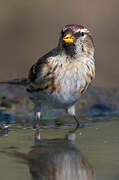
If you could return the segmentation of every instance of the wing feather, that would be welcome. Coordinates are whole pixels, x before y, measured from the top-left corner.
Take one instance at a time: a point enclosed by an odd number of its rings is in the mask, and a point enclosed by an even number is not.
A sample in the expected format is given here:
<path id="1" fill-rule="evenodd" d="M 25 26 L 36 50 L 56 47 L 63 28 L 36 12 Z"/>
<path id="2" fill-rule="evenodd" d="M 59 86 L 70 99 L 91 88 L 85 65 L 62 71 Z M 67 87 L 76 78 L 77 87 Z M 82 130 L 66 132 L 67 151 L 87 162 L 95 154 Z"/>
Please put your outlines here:
<path id="1" fill-rule="evenodd" d="M 54 77 L 55 75 L 54 71 L 56 70 L 57 66 L 55 63 L 53 58 L 54 54 L 54 50 L 52 50 L 52 51 L 48 53 L 44 56 L 42 57 L 31 67 L 28 77 L 32 85 L 32 89 L 31 86 L 26 90 L 31 91 L 42 91 L 46 90 L 50 92 L 51 93 L 55 90 L 54 81 Z"/>

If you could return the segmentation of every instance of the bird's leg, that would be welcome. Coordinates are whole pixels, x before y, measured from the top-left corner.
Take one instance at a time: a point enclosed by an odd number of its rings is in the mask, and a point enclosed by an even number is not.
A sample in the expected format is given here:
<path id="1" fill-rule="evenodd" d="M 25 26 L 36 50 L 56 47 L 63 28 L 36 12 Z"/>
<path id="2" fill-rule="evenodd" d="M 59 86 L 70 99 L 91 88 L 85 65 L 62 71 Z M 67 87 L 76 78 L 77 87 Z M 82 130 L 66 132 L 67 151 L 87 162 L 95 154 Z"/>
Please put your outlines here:
<path id="1" fill-rule="evenodd" d="M 77 119 L 75 115 L 73 115 L 74 120 L 75 118 L 76 123 L 76 127 L 71 131 L 69 132 L 71 133 L 75 133 L 78 128 L 80 127 L 80 123 L 78 119 Z"/>
<path id="2" fill-rule="evenodd" d="M 35 116 L 34 124 L 35 128 L 35 139 L 40 139 L 40 130 L 39 132 L 40 128 L 40 124 L 41 110 L 41 105 L 40 104 L 36 104 L 34 108 Z"/>
<path id="3" fill-rule="evenodd" d="M 40 128 L 40 120 L 41 112 L 35 112 L 35 128 Z"/>
<path id="4" fill-rule="evenodd" d="M 73 105 L 72 107 L 68 108 L 67 112 L 71 115 L 72 115 L 76 122 L 76 127 L 71 131 L 69 132 L 71 133 L 75 133 L 78 128 L 80 127 L 80 123 L 76 116 L 75 106 Z"/>
<path id="5" fill-rule="evenodd" d="M 41 112 L 35 112 L 35 131 L 36 129 L 35 134 L 35 138 L 40 139 L 40 118 Z"/>

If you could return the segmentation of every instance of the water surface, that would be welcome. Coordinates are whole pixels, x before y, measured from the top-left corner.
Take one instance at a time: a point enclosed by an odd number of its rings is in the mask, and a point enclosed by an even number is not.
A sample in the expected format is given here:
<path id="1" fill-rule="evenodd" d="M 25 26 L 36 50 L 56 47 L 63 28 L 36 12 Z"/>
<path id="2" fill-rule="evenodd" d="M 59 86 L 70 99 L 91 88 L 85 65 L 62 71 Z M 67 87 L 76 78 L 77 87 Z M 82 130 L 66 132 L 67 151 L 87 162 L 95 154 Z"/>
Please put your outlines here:
<path id="1" fill-rule="evenodd" d="M 44 173 L 49 171 L 48 166 L 48 162 L 50 162 L 50 168 L 51 169 L 54 168 L 54 163 L 57 168 L 55 169 L 56 173 L 60 171 L 63 174 L 63 170 L 61 170 L 60 165 L 63 162 L 65 162 L 65 167 L 68 173 L 68 169 L 74 169 L 66 165 L 68 164 L 75 165 L 75 170 L 80 164 L 81 170 L 81 176 L 90 176 L 90 180 L 95 170 L 96 173 L 96 180 L 118 180 L 119 178 L 119 124 L 119 117 L 100 117 L 99 121 L 95 122 L 96 118 L 94 120 L 95 123 L 92 123 L 88 126 L 79 129 L 76 134 L 76 142 L 68 142 L 65 138 L 71 126 L 67 127 L 62 127 L 64 126 L 58 128 L 50 127 L 43 128 L 40 130 L 42 143 L 40 146 L 34 142 L 34 129 L 15 129 L 10 132 L 8 136 L 0 136 L 0 180 L 6 180 L 10 179 L 15 180 L 27 180 L 31 179 L 31 177 L 35 180 L 39 179 L 40 171 Z M 73 171 L 72 173 L 67 175 L 67 177 L 74 173 L 74 176 L 77 176 L 77 171 Z M 66 178 L 65 173 L 62 175 L 62 180 Z M 52 161 L 53 158 L 55 160 L 51 164 L 50 160 Z M 76 161 L 79 157 L 79 163 Z M 44 169 L 46 166 L 46 172 Z M 60 159 L 59 154 L 61 154 Z M 42 168 L 43 163 L 45 163 Z M 59 175 L 56 176 L 60 177 Z M 51 165 L 53 163 L 52 167 Z M 50 180 L 50 178 L 47 179 Z"/>

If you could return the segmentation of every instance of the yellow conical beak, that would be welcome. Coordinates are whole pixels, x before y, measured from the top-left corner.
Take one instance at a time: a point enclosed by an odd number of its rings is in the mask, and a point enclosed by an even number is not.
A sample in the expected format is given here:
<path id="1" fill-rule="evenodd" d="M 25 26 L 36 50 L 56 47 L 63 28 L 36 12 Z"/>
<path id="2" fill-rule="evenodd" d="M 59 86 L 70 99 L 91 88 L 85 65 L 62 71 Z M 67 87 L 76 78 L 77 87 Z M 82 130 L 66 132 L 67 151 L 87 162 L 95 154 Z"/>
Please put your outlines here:
<path id="1" fill-rule="evenodd" d="M 65 42 L 66 43 L 73 43 L 75 39 L 71 34 L 67 34 L 63 39 Z"/>

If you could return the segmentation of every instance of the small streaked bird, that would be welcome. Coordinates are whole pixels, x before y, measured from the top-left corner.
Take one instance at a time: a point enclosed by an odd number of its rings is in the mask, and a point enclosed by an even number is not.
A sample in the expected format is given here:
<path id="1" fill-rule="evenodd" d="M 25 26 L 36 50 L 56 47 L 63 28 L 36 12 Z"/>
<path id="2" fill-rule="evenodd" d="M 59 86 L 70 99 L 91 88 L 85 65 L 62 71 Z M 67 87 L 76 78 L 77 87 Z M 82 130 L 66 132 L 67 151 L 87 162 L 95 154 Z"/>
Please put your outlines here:
<path id="1" fill-rule="evenodd" d="M 82 94 L 86 91 L 88 87 L 95 75 L 95 67 L 94 50 L 94 46 L 92 37 L 88 29 L 81 25 L 73 24 L 68 25 L 64 26 L 61 32 L 59 40 L 57 47 L 53 49 L 45 55 L 38 59 L 38 61 L 32 66 L 30 70 L 27 78 L 16 79 L 7 81 L 0 83 L 15 84 L 26 86 L 25 87 L 28 95 L 35 105 L 35 110 L 36 120 L 37 124 L 40 124 L 39 120 L 42 112 L 46 111 L 48 109 L 65 109 L 67 113 L 71 114 L 74 118 L 76 122 L 76 127 L 71 131 L 74 132 L 78 129 L 79 125 L 79 121 L 76 116 L 75 108 L 75 104 L 80 98 Z"/>

